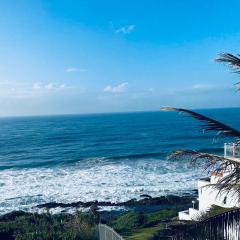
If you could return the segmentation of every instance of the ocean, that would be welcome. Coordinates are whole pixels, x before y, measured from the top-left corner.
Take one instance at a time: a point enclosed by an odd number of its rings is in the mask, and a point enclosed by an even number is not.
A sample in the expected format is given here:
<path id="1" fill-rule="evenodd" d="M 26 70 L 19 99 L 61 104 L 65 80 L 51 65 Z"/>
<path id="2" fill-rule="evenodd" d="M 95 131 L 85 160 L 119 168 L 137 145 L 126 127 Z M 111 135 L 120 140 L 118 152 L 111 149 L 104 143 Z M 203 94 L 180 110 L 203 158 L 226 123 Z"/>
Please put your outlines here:
<path id="1" fill-rule="evenodd" d="M 0 118 L 0 215 L 14 210 L 31 210 L 35 205 L 54 201 L 66 203 L 78 201 L 103 200 L 117 202 L 137 198 L 142 194 L 148 194 L 152 196 L 159 196 L 171 194 L 181 195 L 192 192 L 196 187 L 196 180 L 208 174 L 200 169 L 192 169 L 186 160 L 167 160 L 166 156 L 171 152 L 178 149 L 187 149 L 198 150 L 212 153 L 223 154 L 223 143 L 232 139 L 217 138 L 214 133 L 205 133 L 201 130 L 199 122 L 189 117 L 173 112 L 166 112 L 159 111 L 155 112 L 124 113 L 79 115 Z M 222 121 L 234 127 L 240 127 L 240 109 L 214 109 L 197 111 Z"/>

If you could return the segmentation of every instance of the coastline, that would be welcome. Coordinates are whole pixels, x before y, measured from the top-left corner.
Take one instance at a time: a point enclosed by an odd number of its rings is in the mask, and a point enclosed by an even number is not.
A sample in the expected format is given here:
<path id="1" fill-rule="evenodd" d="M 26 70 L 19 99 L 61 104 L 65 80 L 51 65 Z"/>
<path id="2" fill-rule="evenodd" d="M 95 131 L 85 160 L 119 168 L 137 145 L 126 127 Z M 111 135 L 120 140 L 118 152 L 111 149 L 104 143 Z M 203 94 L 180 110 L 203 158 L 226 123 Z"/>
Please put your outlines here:
<path id="1" fill-rule="evenodd" d="M 58 207 L 65 208 L 73 207 L 74 208 L 82 207 L 83 208 L 88 208 L 94 205 L 97 207 L 108 207 L 106 206 L 112 207 L 116 206 L 121 207 L 125 206 L 126 207 L 140 206 L 159 205 L 164 205 L 181 204 L 185 204 L 195 197 L 196 197 L 196 194 L 191 194 L 193 195 L 188 194 L 181 196 L 175 195 L 171 195 L 156 197 L 152 197 L 149 195 L 145 194 L 144 193 L 138 201 L 136 198 L 121 202 L 101 201 L 93 201 L 83 202 L 81 201 L 69 203 L 51 202 L 37 205 L 36 207 L 42 209 L 40 208 L 45 208 L 50 209 Z M 196 190 L 193 191 L 196 193 Z"/>
<path id="2" fill-rule="evenodd" d="M 187 206 L 191 206 L 191 201 L 196 198 L 197 194 L 197 189 L 192 190 L 192 194 L 186 193 L 180 196 L 171 194 L 165 196 L 153 197 L 147 194 L 140 195 L 139 199 L 134 198 L 126 201 L 115 202 L 107 201 L 97 201 L 99 200 L 91 201 L 78 201 L 69 203 L 57 202 L 49 202 L 41 204 L 36 205 L 28 210 L 15 210 L 4 213 L 0 215 L 1 216 L 7 215 L 16 212 L 42 213 L 47 212 L 53 214 L 67 214 L 65 213 L 73 214 L 78 211 L 88 212 L 93 210 L 99 212 L 119 212 L 138 211 L 149 212 L 164 209 L 172 208 L 180 210 Z"/>
<path id="3" fill-rule="evenodd" d="M 163 225 L 164 224 L 177 216 L 177 212 L 191 206 L 191 200 L 195 198 L 196 195 L 193 190 L 193 194 L 183 196 L 171 195 L 157 197 L 153 197 L 143 194 L 139 200 L 135 199 L 131 199 L 127 201 L 117 203 L 100 201 L 79 202 L 75 202 L 67 204 L 52 202 L 36 206 L 40 211 L 33 212 L 13 211 L 0 216 L 0 238 L 12 240 L 16 233 L 24 236 L 30 231 L 36 232 L 47 239 L 53 239 L 51 238 L 47 238 L 51 232 L 51 236 L 59 236 L 59 234 L 64 236 L 73 232 L 78 232 L 80 228 L 75 228 L 76 223 L 82 222 L 84 226 L 88 226 L 87 229 L 80 229 L 81 234 L 86 233 L 88 237 L 85 239 L 97 239 L 97 227 L 98 223 L 107 224 L 115 228 L 127 239 L 126 236 L 140 230 L 148 233 L 147 236 L 152 236 L 160 231 Z M 54 229 L 50 228 L 52 224 L 56 225 Z M 62 210 L 54 212 L 55 209 Z M 76 211 L 68 211 L 71 209 Z M 130 232 L 126 229 L 131 229 Z"/>

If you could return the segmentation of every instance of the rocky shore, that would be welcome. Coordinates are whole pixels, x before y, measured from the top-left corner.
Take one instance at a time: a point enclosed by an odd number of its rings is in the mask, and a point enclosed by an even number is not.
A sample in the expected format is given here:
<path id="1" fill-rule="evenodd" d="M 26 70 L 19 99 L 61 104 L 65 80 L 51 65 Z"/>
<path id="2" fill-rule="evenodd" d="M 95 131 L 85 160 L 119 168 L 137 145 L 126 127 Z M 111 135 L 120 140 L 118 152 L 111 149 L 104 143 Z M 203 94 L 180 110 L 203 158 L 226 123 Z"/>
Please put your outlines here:
<path id="1" fill-rule="evenodd" d="M 94 208 L 103 207 L 124 207 L 145 206 L 155 206 L 162 205 L 177 206 L 189 204 L 196 197 L 196 193 L 195 192 L 191 195 L 186 195 L 182 196 L 172 195 L 156 197 L 152 197 L 148 195 L 145 194 L 140 196 L 142 198 L 138 199 L 131 199 L 127 201 L 121 202 L 116 202 L 118 203 L 107 201 L 91 201 L 85 202 L 79 201 L 70 203 L 52 202 L 42 204 L 35 206 L 40 209 L 44 208 L 49 209 L 61 207 L 59 208 L 83 208 L 96 207 Z"/>
<path id="2" fill-rule="evenodd" d="M 76 239 L 70 236 L 84 235 L 86 239 L 98 239 L 97 234 L 96 227 L 99 222 L 107 224 L 115 229 L 124 236 L 127 234 L 133 235 L 140 231 L 144 234 L 153 235 L 158 233 L 167 221 L 177 216 L 178 211 L 182 210 L 191 205 L 192 200 L 196 198 L 195 190 L 192 194 L 181 196 L 173 195 L 154 197 L 145 194 L 141 195 L 139 199 L 132 199 L 118 203 L 107 201 L 93 201 L 83 202 L 81 201 L 69 203 L 51 202 L 35 206 L 33 212 L 15 211 L 0 216 L 0 239 L 15 240 L 17 235 L 22 239 Z M 29 238 L 29 231 L 33 234 L 32 238 Z M 86 207 L 86 211 L 81 210 Z"/>

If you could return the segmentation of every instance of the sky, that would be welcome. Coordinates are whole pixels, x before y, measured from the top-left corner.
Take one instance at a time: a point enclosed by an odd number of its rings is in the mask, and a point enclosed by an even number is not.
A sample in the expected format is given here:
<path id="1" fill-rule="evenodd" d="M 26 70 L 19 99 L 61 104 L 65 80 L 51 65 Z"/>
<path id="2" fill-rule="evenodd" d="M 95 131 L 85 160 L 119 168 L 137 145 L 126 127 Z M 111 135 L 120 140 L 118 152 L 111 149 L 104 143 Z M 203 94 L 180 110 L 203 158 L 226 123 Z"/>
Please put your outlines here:
<path id="1" fill-rule="evenodd" d="M 98 0 L 0 0 L 0 116 L 11 116 L 95 113 L 110 112 L 147 111 L 157 111 L 162 106 L 171 106 L 189 108 L 239 107 L 240 94 L 234 86 L 240 77 L 229 70 L 224 66 L 213 61 L 219 53 L 228 52 L 236 54 L 240 52 L 240 30 L 239 26 L 240 18 L 240 2 L 233 0 L 224 1 L 220 0 L 199 1 L 185 0 L 124 0 L 118 1 Z"/>

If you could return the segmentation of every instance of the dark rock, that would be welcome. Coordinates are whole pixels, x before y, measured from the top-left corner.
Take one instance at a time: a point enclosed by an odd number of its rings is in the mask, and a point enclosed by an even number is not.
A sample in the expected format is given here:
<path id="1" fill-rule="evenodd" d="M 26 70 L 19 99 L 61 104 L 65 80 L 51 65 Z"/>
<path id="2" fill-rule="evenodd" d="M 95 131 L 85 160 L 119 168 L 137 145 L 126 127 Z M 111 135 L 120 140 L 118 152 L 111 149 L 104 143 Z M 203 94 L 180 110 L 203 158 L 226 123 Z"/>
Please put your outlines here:
<path id="1" fill-rule="evenodd" d="M 30 213 L 29 213 L 22 211 L 14 211 L 9 213 L 8 213 L 2 216 L 0 216 L 0 221 L 11 221 L 15 220 L 16 217 L 27 216 L 32 214 Z"/>
<path id="2" fill-rule="evenodd" d="M 141 195 L 140 196 L 140 197 L 145 198 L 153 198 L 149 195 L 147 194 L 143 194 Z"/>
<path id="3" fill-rule="evenodd" d="M 101 209 L 98 207 L 98 205 L 97 202 L 93 203 L 90 207 L 91 212 L 95 214 L 97 211 L 97 210 Z"/>
<path id="4" fill-rule="evenodd" d="M 79 201 L 80 202 L 66 203 L 61 203 L 53 202 L 37 205 L 38 208 L 48 208 L 48 209 L 60 207 L 63 208 L 73 207 L 74 208 L 78 207 L 89 208 L 94 205 L 95 206 L 101 207 L 108 206 L 141 206 L 141 205 L 145 206 L 152 205 L 152 206 L 157 205 L 172 205 L 174 206 L 188 204 L 195 198 L 195 195 L 187 195 L 183 196 L 171 195 L 157 197 L 153 197 L 144 194 L 140 196 L 145 197 L 145 198 L 138 200 L 135 198 L 129 200 L 124 202 L 113 203 L 108 201 L 104 201 L 100 202 L 96 201 L 83 202 Z"/>
<path id="5" fill-rule="evenodd" d="M 194 189 L 193 192 L 194 194 L 198 194 L 198 189 Z"/>

